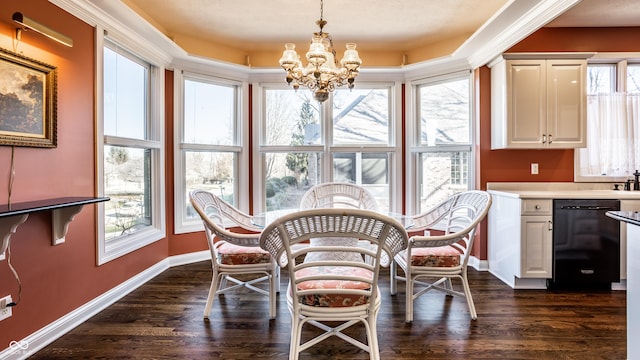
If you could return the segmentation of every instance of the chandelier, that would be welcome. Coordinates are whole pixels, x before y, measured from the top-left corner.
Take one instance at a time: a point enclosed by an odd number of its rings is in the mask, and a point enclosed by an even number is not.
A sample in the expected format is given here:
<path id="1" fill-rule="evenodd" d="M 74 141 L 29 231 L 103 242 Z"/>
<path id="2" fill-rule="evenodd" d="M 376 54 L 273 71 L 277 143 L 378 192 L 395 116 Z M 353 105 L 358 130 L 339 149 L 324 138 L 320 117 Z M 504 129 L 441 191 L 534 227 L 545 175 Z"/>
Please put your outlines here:
<path id="1" fill-rule="evenodd" d="M 330 34 L 322 31 L 327 22 L 323 18 L 323 0 L 320 1 L 320 19 L 315 22 L 321 30 L 314 33 L 306 57 L 308 64 L 304 68 L 295 49 L 295 44 L 291 43 L 285 44 L 285 49 L 279 62 L 281 66 L 287 73 L 286 80 L 296 91 L 301 85 L 311 90 L 315 99 L 320 102 L 327 100 L 330 93 L 337 87 L 347 85 L 350 90 L 354 87 L 354 80 L 359 73 L 359 68 L 362 62 L 359 56 L 354 43 L 347 43 L 343 58 L 338 62 L 336 58 L 336 54 Z"/>

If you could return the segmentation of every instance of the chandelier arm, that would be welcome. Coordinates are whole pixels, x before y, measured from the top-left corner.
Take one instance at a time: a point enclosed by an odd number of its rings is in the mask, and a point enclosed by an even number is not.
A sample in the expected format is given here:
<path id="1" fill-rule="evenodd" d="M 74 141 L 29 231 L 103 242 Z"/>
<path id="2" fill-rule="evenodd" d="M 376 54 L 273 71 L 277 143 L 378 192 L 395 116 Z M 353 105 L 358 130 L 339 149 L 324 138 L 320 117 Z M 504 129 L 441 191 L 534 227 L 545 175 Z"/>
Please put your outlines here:
<path id="1" fill-rule="evenodd" d="M 335 49 L 333 45 L 332 37 L 330 34 L 326 33 L 325 33 L 330 45 L 330 47 L 329 47 L 333 56 L 335 65 L 339 68 L 339 64 L 337 58 Z"/>

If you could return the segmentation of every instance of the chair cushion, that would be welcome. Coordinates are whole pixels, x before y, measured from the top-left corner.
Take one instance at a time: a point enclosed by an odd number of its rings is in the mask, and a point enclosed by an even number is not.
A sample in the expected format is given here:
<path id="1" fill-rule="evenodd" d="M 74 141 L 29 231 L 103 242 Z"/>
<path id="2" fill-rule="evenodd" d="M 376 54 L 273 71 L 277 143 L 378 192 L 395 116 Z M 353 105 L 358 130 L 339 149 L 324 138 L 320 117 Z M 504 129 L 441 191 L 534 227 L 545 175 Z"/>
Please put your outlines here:
<path id="1" fill-rule="evenodd" d="M 254 247 L 240 246 L 225 242 L 217 247 L 217 259 L 218 263 L 226 265 L 243 265 L 252 264 L 269 263 L 271 258 L 268 252 L 258 247 Z"/>
<path id="2" fill-rule="evenodd" d="M 361 305 L 368 303 L 370 297 L 361 295 L 339 294 L 325 294 L 319 291 L 319 293 L 302 296 L 299 297 L 299 302 L 305 305 L 324 307 L 345 307 Z M 302 269 L 296 272 L 298 278 L 301 279 L 308 276 L 313 276 L 327 274 L 359 276 L 369 278 L 373 278 L 373 273 L 369 270 L 355 267 L 335 266 L 316 266 Z M 297 284 L 298 290 L 321 289 L 355 289 L 366 290 L 370 289 L 370 284 L 365 282 L 355 281 L 332 280 L 321 280 L 303 281 Z"/>
<path id="3" fill-rule="evenodd" d="M 460 257 L 461 253 L 456 249 L 450 246 L 443 246 L 441 247 L 421 247 L 412 249 L 411 256 L 410 265 L 413 266 L 442 267 L 455 267 L 460 265 Z M 401 252 L 406 260 L 406 251 Z"/>

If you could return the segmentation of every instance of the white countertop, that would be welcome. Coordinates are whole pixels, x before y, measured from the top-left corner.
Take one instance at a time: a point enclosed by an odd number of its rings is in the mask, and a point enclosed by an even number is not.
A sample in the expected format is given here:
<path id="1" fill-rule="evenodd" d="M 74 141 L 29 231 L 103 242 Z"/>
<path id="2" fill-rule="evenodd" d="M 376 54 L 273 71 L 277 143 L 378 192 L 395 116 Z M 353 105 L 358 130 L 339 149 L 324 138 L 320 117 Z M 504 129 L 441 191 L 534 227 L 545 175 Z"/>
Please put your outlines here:
<path id="1" fill-rule="evenodd" d="M 640 200 L 640 191 L 627 191 L 621 190 L 617 191 L 613 190 L 488 190 L 491 194 L 519 198 L 534 198 L 557 199 L 619 199 L 623 200 L 628 199 L 635 199 Z"/>
<path id="2" fill-rule="evenodd" d="M 522 198 L 568 199 L 605 199 L 640 200 L 640 191 L 613 190 L 613 184 L 609 183 L 487 183 L 487 190 L 494 195 Z"/>

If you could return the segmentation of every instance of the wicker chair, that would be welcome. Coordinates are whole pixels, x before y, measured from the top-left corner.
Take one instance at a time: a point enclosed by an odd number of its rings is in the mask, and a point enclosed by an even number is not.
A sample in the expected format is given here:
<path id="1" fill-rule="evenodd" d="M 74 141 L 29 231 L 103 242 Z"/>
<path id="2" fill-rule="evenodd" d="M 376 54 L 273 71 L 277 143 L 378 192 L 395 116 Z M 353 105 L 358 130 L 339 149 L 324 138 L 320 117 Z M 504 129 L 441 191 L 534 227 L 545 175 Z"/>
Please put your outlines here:
<path id="1" fill-rule="evenodd" d="M 391 258 L 407 246 L 408 236 L 403 226 L 394 219 L 372 211 L 356 209 L 324 209 L 306 210 L 284 216 L 267 226 L 260 236 L 260 246 L 269 251 L 282 268 L 288 267 L 290 281 L 287 293 L 287 304 L 292 317 L 291 339 L 289 359 L 298 359 L 299 353 L 331 336 L 336 336 L 369 353 L 371 359 L 379 359 L 376 321 L 381 301 L 378 286 L 380 266 L 388 266 Z M 297 245 L 314 237 L 349 237 L 371 241 L 376 247 L 333 246 L 319 247 Z M 330 252 L 351 252 L 372 258 L 372 262 L 335 260 L 304 262 L 299 260 L 308 253 L 317 251 Z M 361 342 L 345 334 L 344 330 L 357 323 L 363 323 L 367 334 L 367 344 Z M 302 343 L 302 331 L 305 324 L 313 325 L 324 331 L 321 335 Z"/>
<path id="2" fill-rule="evenodd" d="M 391 283 L 390 287 L 392 295 L 396 293 L 397 280 L 406 281 L 406 322 L 413 322 L 413 303 L 418 297 L 431 290 L 440 290 L 451 296 L 460 296 L 466 298 L 472 320 L 477 320 L 477 315 L 467 278 L 467 265 L 474 240 L 476 227 L 485 217 L 491 205 L 492 200 L 490 194 L 484 191 L 473 190 L 456 194 L 429 210 L 413 217 L 413 226 L 410 232 L 419 231 L 426 231 L 426 235 L 412 236 L 406 250 L 395 256 L 395 263 L 401 267 L 405 276 L 398 276 L 395 264 L 391 265 Z M 453 290 L 451 278 L 461 279 L 463 291 Z M 438 279 L 434 283 L 424 282 L 427 278 Z M 417 285 L 418 291 L 414 291 Z"/>
<path id="3" fill-rule="evenodd" d="M 276 315 L 276 293 L 279 289 L 279 271 L 270 254 L 259 247 L 259 233 L 248 234 L 231 232 L 224 228 L 223 220 L 227 218 L 242 226 L 243 221 L 229 216 L 238 213 L 242 213 L 210 192 L 201 190 L 190 191 L 190 201 L 204 223 L 205 233 L 211 254 L 213 275 L 204 313 L 204 318 L 208 319 L 215 296 L 241 287 L 245 287 L 269 297 L 269 316 L 273 319 Z M 244 282 L 238 279 L 237 275 L 255 275 L 258 276 Z M 255 286 L 256 284 L 269 281 L 268 290 Z M 257 231 L 262 231 L 258 226 Z M 247 215 L 247 220 L 251 217 Z M 249 226 L 248 230 L 253 230 Z M 232 283 L 228 287 L 228 282 Z"/>
<path id="4" fill-rule="evenodd" d="M 373 195 L 363 187 L 352 183 L 330 182 L 316 185 L 309 189 L 302 197 L 299 208 L 302 210 L 318 208 L 340 208 L 363 209 L 367 210 L 378 211 L 378 205 Z M 359 255 L 351 252 L 340 253 L 336 252 L 313 252 L 308 254 L 305 261 L 338 260 L 352 260 L 357 259 Z M 321 246 L 344 245 L 357 246 L 359 241 L 357 238 L 312 238 L 310 241 L 311 246 Z"/>
<path id="5" fill-rule="evenodd" d="M 373 195 L 363 187 L 359 185 L 351 183 L 331 182 L 318 184 L 312 187 L 304 194 L 301 200 L 299 208 L 302 210 L 316 208 L 349 208 L 364 209 L 378 211 L 378 205 Z"/>

